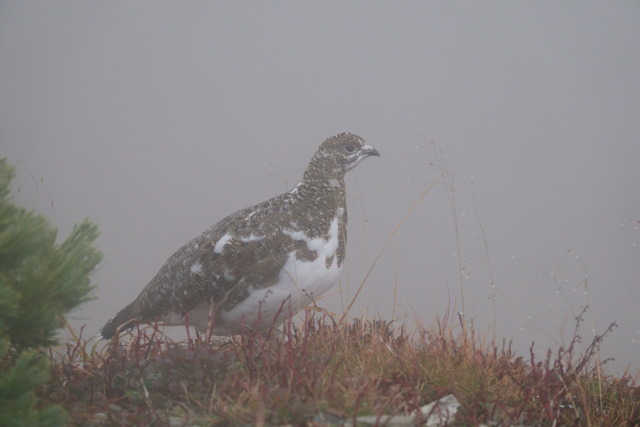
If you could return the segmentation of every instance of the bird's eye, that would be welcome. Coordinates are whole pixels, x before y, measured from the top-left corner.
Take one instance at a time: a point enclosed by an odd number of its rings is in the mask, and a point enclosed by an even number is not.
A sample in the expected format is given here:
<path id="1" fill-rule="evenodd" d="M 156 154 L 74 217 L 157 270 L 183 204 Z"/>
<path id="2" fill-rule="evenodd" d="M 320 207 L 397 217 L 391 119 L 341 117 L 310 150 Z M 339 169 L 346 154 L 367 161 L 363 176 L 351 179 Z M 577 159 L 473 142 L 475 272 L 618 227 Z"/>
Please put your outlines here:
<path id="1" fill-rule="evenodd" d="M 344 147 L 345 151 L 348 151 L 346 152 L 351 153 L 355 151 L 355 146 L 350 144 Z"/>

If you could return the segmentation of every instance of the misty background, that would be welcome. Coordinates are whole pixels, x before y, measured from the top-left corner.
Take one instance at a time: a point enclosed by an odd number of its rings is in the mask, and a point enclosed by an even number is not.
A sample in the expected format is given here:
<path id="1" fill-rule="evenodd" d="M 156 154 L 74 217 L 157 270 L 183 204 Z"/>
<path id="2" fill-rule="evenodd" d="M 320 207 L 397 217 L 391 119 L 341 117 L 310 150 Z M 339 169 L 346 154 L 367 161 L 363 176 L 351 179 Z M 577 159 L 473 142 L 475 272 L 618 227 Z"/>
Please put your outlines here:
<path id="1" fill-rule="evenodd" d="M 382 155 L 366 161 L 347 176 L 350 237 L 339 292 L 319 302 L 321 306 L 341 314 L 397 224 L 425 190 L 435 183 L 382 253 L 352 311 L 430 325 L 448 311 L 453 319 L 459 311 L 486 336 L 510 340 L 525 359 L 533 340 L 539 353 L 570 340 L 575 317 L 586 304 L 590 309 L 580 331 L 586 344 L 615 320 L 619 326 L 602 344 L 601 357 L 617 359 L 606 366 L 617 373 L 640 370 L 640 6 L 638 2 L 109 2 L 0 2 L 0 151 L 17 169 L 14 202 L 47 216 L 63 238 L 85 217 L 99 224 L 102 235 L 96 243 L 105 256 L 94 277 L 99 286 L 94 298 L 68 320 L 77 328 L 84 324 L 90 337 L 118 310 L 133 299 L 175 250 L 224 216 L 287 190 L 297 182 L 318 144 L 343 130 L 359 134 Z"/>

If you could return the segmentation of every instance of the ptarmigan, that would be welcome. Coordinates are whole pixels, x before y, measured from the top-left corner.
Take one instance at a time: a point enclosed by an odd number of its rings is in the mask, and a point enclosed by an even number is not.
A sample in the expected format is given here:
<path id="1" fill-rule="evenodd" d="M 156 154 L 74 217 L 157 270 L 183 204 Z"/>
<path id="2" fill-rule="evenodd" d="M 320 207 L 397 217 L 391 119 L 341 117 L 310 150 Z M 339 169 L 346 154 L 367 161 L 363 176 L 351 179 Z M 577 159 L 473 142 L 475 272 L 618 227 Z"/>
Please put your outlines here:
<path id="1" fill-rule="evenodd" d="M 170 257 L 136 299 L 107 322 L 100 332 L 103 339 L 111 339 L 118 330 L 130 328 L 137 323 L 161 322 L 170 325 L 194 325 L 200 332 L 210 330 L 213 335 L 237 334 L 253 330 L 263 333 L 313 302 L 337 281 L 345 256 L 347 216 L 344 174 L 367 156 L 379 156 L 378 152 L 355 134 L 341 133 L 324 141 L 315 153 L 304 173 L 303 178 L 292 190 L 257 205 L 240 210 L 228 216 L 183 246 Z"/>

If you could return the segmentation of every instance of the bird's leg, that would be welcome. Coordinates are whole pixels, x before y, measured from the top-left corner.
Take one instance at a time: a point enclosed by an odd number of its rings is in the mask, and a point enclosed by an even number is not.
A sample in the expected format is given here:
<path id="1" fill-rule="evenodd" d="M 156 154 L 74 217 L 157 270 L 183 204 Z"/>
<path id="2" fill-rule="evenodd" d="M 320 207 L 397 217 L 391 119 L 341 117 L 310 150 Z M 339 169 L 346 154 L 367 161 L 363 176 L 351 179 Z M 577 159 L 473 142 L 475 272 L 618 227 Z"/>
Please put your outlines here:
<path id="1" fill-rule="evenodd" d="M 185 325 L 187 336 L 188 346 L 189 350 L 193 350 L 193 343 L 190 332 L 189 325 L 189 313 L 187 312 L 186 311 L 184 315 L 185 319 Z"/>
<path id="2" fill-rule="evenodd" d="M 215 325 L 215 317 L 214 310 L 215 306 L 212 296 L 209 300 L 209 308 L 208 321 L 208 325 L 206 333 L 206 343 L 210 343 L 210 341 L 212 334 L 213 329 Z"/>

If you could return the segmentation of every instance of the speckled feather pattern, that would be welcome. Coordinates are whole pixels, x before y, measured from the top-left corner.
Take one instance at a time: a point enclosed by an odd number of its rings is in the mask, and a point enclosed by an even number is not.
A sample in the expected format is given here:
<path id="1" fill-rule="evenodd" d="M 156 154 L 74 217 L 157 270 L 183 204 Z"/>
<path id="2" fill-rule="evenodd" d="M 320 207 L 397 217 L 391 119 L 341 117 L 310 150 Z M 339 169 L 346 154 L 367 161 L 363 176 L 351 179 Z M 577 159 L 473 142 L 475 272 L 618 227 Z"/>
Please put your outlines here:
<path id="1" fill-rule="evenodd" d="M 186 244 L 173 254 L 135 300 L 107 323 L 100 333 L 105 338 L 111 338 L 118 326 L 133 319 L 142 322 L 164 321 L 170 324 L 184 324 L 185 319 L 194 308 L 212 305 L 214 333 L 235 333 L 243 331 L 239 325 L 225 324 L 232 317 L 224 315 L 239 307 L 242 311 L 243 301 L 249 301 L 250 294 L 262 291 L 264 298 L 279 299 L 270 303 L 272 308 L 282 304 L 281 300 L 300 292 L 306 295 L 297 301 L 296 307 L 287 311 L 289 315 L 316 298 L 315 289 L 296 289 L 299 279 L 285 280 L 283 269 L 286 265 L 308 266 L 322 256 L 322 265 L 318 262 L 308 274 L 319 275 L 312 281 L 303 280 L 324 291 L 334 283 L 323 283 L 324 279 L 335 281 L 344 262 L 347 233 L 347 216 L 344 174 L 367 156 L 379 154 L 356 135 L 344 132 L 328 139 L 321 144 L 305 171 L 303 178 L 292 190 L 257 205 L 240 210 L 226 217 Z M 248 302 L 245 310 L 261 310 Z M 196 327 L 207 329 L 205 325 L 195 323 Z M 246 319 L 256 319 L 255 313 Z M 272 288 L 274 292 L 263 292 Z M 330 235 L 337 230 L 337 236 Z"/>

